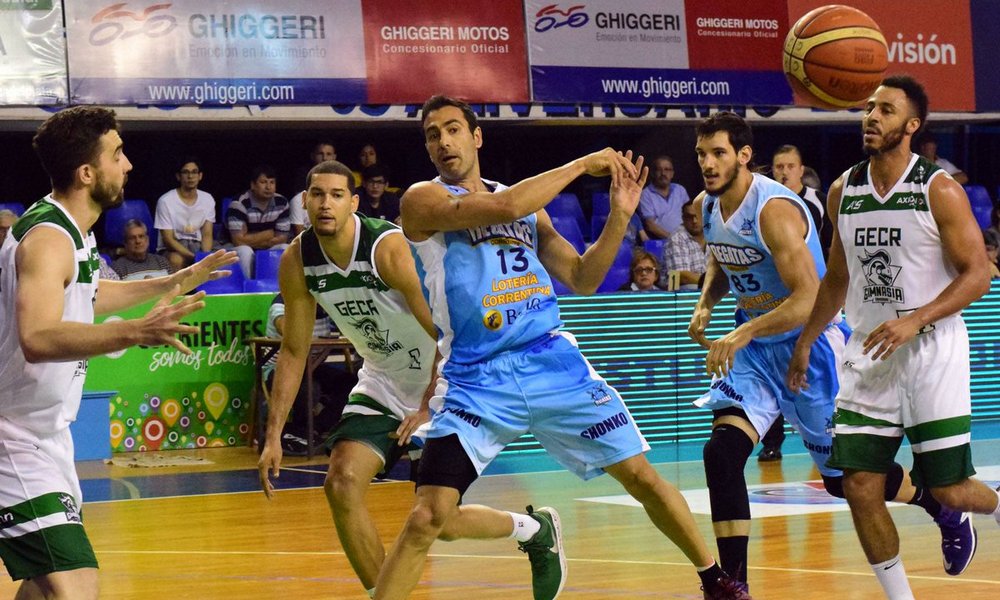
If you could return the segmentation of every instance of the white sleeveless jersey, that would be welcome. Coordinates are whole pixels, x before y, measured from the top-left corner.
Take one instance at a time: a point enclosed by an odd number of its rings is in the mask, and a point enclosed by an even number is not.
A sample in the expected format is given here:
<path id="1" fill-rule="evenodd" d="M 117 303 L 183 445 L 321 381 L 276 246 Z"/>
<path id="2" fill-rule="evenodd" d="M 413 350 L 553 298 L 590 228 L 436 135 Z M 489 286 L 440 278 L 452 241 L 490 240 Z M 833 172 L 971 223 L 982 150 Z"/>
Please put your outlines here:
<path id="1" fill-rule="evenodd" d="M 17 276 L 15 268 L 15 252 L 22 239 L 37 227 L 50 227 L 66 234 L 75 249 L 75 265 L 71 283 L 64 289 L 62 321 L 93 323 L 100 260 L 92 232 L 84 235 L 62 205 L 47 196 L 30 207 L 11 229 L 0 250 L 0 356 L 4 357 L 0 364 L 0 416 L 38 433 L 54 433 L 67 428 L 76 417 L 79 408 L 87 366 L 87 359 L 62 362 L 27 363 L 20 345 L 15 307 L 17 291 Z M 45 302 L 45 298 L 36 298 L 31 301 Z"/>
<path id="2" fill-rule="evenodd" d="M 430 373 L 435 354 L 435 342 L 421 326 L 411 312 L 402 293 L 386 285 L 379 275 L 374 256 L 378 244 L 389 235 L 403 235 L 398 227 L 384 220 L 366 217 L 356 213 L 354 217 L 356 226 L 354 256 L 346 269 L 340 269 L 323 251 L 314 229 L 307 229 L 301 236 L 301 248 L 307 288 L 364 359 L 364 365 L 359 374 L 359 382 L 352 392 L 365 395 L 377 401 L 378 405 L 352 400 L 345 409 L 345 413 L 386 414 L 401 419 L 418 409 L 424 392 L 430 381 Z"/>
<path id="3" fill-rule="evenodd" d="M 844 173 L 844 188 L 837 217 L 839 233 L 845 251 L 849 277 L 849 285 L 845 309 L 848 323 L 853 330 L 866 334 L 887 320 L 895 319 L 928 303 L 952 282 L 957 273 L 944 254 L 939 231 L 930 209 L 930 186 L 933 179 L 947 174 L 932 162 L 913 154 L 904 174 L 884 197 L 879 197 L 871 183 L 869 160 L 862 161 Z"/>

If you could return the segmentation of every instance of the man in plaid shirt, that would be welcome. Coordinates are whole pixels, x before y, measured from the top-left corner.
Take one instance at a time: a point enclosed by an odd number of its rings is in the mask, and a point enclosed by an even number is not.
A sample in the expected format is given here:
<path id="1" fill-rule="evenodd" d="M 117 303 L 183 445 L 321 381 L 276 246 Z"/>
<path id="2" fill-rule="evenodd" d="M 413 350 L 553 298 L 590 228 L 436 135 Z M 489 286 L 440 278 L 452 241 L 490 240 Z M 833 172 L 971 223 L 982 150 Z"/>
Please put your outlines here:
<path id="1" fill-rule="evenodd" d="M 694 207 L 692 200 L 688 200 L 682 207 L 682 221 L 683 227 L 673 234 L 664 248 L 662 281 L 669 281 L 669 273 L 677 270 L 679 277 L 679 289 L 697 289 L 701 287 L 706 268 L 706 250 L 703 230 L 702 217 Z"/>

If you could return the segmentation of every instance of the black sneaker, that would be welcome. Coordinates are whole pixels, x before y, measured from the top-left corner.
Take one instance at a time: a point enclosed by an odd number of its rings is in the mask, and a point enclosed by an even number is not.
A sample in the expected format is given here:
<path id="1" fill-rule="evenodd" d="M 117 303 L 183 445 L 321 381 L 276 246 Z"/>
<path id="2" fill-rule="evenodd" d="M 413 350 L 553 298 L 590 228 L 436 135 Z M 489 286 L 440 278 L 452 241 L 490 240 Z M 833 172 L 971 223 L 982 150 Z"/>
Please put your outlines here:
<path id="1" fill-rule="evenodd" d="M 780 448 L 772 448 L 764 447 L 759 453 L 757 458 L 758 462 L 773 462 L 782 460 L 782 454 Z"/>
<path id="2" fill-rule="evenodd" d="M 282 435 L 281 446 L 284 454 L 290 456 L 306 456 L 308 453 L 308 444 L 306 440 L 293 434 L 287 432 Z"/>

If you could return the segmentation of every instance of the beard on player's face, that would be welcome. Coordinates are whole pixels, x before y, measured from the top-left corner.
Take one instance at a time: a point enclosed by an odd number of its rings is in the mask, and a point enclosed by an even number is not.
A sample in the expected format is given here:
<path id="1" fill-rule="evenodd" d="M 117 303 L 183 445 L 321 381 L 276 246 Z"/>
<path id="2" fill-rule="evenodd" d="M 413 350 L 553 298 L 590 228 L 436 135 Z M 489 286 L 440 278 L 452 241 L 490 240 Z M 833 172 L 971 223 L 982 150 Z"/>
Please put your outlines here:
<path id="1" fill-rule="evenodd" d="M 871 145 L 867 143 L 863 143 L 863 152 L 868 156 L 876 156 L 890 152 L 898 147 L 902 142 L 906 135 L 907 124 L 904 121 L 898 128 L 886 131 L 881 134 L 882 143 L 878 146 Z"/>

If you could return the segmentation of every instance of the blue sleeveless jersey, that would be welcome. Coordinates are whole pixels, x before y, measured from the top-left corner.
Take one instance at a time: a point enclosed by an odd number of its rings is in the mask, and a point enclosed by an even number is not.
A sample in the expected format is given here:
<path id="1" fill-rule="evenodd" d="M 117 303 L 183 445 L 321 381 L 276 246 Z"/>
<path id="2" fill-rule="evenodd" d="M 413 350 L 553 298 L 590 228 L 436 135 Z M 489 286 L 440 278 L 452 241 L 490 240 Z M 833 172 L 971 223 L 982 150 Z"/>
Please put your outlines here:
<path id="1" fill-rule="evenodd" d="M 489 225 L 460 231 L 438 232 L 422 242 L 412 242 L 418 273 L 439 334 L 438 346 L 446 362 L 443 374 L 447 375 L 447 364 L 475 364 L 508 351 L 527 348 L 560 328 L 562 324 L 550 277 L 537 256 L 538 242 L 536 215 L 532 214 L 512 223 Z M 434 181 L 459 197 L 469 192 L 462 187 L 445 184 L 438 177 Z M 483 180 L 490 188 L 505 189 L 494 182 Z"/>
<path id="2" fill-rule="evenodd" d="M 820 279 L 825 273 L 825 265 L 816 227 L 805 204 L 797 194 L 774 180 L 754 173 L 752 184 L 738 209 L 732 214 L 727 223 L 722 217 L 718 196 L 706 195 L 703 201 L 704 236 L 713 256 L 728 278 L 730 289 L 737 299 L 736 325 L 775 309 L 790 295 L 790 291 L 782 281 L 770 252 L 762 237 L 759 220 L 761 212 L 767 202 L 776 197 L 786 199 L 799 207 L 809 226 L 806 241 Z M 801 327 L 791 331 L 757 339 L 763 342 L 772 342 L 790 338 L 799 334 Z"/>

